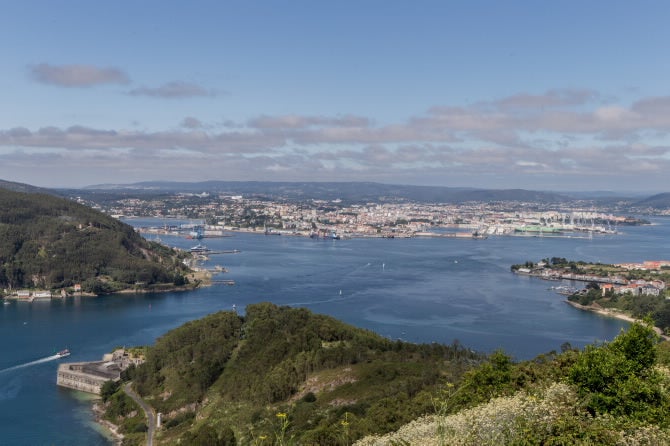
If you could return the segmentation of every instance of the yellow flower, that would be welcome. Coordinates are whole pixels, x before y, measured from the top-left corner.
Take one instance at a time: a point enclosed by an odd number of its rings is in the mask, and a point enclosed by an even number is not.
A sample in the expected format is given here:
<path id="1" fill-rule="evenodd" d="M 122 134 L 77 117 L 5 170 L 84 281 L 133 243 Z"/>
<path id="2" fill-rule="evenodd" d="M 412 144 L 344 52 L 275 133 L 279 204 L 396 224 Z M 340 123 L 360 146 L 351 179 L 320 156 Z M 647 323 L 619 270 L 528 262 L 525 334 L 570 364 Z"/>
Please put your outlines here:
<path id="1" fill-rule="evenodd" d="M 282 412 L 280 412 L 275 415 L 279 418 L 285 419 L 287 416 L 287 414 Z"/>

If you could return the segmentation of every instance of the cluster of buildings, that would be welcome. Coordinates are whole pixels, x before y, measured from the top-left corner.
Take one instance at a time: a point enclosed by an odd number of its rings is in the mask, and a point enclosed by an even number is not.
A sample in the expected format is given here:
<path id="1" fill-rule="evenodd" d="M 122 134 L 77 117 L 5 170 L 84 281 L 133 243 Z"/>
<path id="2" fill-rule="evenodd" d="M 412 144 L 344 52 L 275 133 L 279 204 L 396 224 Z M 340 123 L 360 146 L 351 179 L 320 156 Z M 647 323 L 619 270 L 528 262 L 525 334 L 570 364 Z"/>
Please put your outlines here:
<path id="1" fill-rule="evenodd" d="M 435 204 L 406 202 L 388 203 L 345 204 L 340 200 L 318 200 L 314 199 L 297 202 L 274 201 L 240 196 L 200 194 L 196 195 L 177 195 L 160 199 L 123 198 L 105 206 L 92 205 L 116 217 L 148 216 L 162 218 L 199 219 L 208 223 L 210 231 L 230 230 L 269 231 L 284 234 L 305 235 L 338 233 L 341 237 L 378 236 L 410 237 L 427 233 L 437 227 L 451 227 L 471 233 L 476 231 L 488 235 L 509 235 L 536 231 L 541 234 L 560 233 L 564 231 L 586 231 L 606 233 L 615 233 L 618 225 L 635 224 L 635 219 L 567 205 L 562 209 L 544 209 L 541 203 L 496 202 L 486 203 Z"/>
<path id="2" fill-rule="evenodd" d="M 609 275 L 605 276 L 596 274 L 581 273 L 562 268 L 552 268 L 544 262 L 540 262 L 533 268 L 523 267 L 514 269 L 516 273 L 529 275 L 547 280 L 568 280 L 598 284 L 603 296 L 609 292 L 616 294 L 630 294 L 638 296 L 644 295 L 659 296 L 663 294 L 666 289 L 666 284 L 663 280 L 653 279 L 629 279 L 620 274 Z M 624 264 L 613 265 L 629 271 L 636 270 L 657 273 L 664 267 L 670 267 L 670 261 L 646 261 L 642 263 Z"/>
<path id="3" fill-rule="evenodd" d="M 19 301 L 23 301 L 32 302 L 36 300 L 49 300 L 53 298 L 63 298 L 68 297 L 68 289 L 62 288 L 59 292 L 55 293 L 50 290 L 28 289 L 13 290 L 5 289 L 3 291 L 4 299 L 13 299 Z M 81 284 L 76 284 L 71 288 L 69 290 L 70 292 L 79 293 L 82 291 Z"/>
<path id="4" fill-rule="evenodd" d="M 610 291 L 616 294 L 631 294 L 637 296 L 645 295 L 658 296 L 662 294 L 666 287 L 665 283 L 659 280 L 649 281 L 643 280 L 634 280 L 622 285 L 607 283 L 600 285 L 604 297 Z"/>
<path id="5" fill-rule="evenodd" d="M 616 264 L 615 266 L 623 268 L 627 270 L 652 271 L 662 270 L 660 269 L 666 268 L 670 269 L 670 261 L 666 260 L 656 260 L 654 261 L 645 261 L 641 263 L 626 263 Z"/>

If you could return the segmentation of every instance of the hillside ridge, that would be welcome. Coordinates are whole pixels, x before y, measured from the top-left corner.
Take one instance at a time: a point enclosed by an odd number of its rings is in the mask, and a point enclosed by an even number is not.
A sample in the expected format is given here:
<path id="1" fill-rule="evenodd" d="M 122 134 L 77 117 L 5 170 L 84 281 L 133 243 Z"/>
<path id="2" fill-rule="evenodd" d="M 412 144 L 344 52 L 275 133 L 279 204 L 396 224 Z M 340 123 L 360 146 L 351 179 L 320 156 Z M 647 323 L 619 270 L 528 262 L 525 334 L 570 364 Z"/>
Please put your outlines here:
<path id="1" fill-rule="evenodd" d="M 185 274 L 190 272 L 181 261 L 187 254 L 145 240 L 130 226 L 91 208 L 57 196 L 39 192 L 19 192 L 0 187 L 0 287 L 10 292 L 21 288 L 64 289 L 80 284 L 84 292 L 100 294 L 130 289 L 156 289 L 162 286 L 185 285 Z"/>

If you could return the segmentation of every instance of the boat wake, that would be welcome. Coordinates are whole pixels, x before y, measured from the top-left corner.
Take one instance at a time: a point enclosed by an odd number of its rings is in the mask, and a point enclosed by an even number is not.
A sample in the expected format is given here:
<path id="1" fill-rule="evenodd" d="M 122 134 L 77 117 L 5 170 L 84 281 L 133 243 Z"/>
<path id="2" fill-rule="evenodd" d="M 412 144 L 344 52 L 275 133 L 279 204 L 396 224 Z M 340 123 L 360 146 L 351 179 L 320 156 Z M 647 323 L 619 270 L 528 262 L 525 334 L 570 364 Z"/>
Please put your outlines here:
<path id="1" fill-rule="evenodd" d="M 44 363 L 58 359 L 63 356 L 59 354 L 55 354 L 50 356 L 33 361 L 17 365 L 7 368 L 0 370 L 0 374 L 14 370 L 20 369 L 28 367 L 39 364 Z"/>

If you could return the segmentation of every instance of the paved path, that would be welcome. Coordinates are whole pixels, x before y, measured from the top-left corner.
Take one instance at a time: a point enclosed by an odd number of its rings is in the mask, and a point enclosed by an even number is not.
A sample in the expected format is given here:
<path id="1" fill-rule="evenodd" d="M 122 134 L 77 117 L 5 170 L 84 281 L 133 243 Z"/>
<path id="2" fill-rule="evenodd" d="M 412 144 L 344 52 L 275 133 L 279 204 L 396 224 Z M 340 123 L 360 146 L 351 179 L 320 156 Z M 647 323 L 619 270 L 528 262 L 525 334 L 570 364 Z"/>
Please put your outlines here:
<path id="1" fill-rule="evenodd" d="M 130 382 L 124 385 L 123 389 L 125 393 L 141 406 L 144 411 L 148 421 L 147 442 L 147 446 L 153 446 L 153 437 L 156 426 L 156 417 L 153 409 L 136 393 L 132 390 Z"/>

